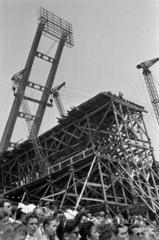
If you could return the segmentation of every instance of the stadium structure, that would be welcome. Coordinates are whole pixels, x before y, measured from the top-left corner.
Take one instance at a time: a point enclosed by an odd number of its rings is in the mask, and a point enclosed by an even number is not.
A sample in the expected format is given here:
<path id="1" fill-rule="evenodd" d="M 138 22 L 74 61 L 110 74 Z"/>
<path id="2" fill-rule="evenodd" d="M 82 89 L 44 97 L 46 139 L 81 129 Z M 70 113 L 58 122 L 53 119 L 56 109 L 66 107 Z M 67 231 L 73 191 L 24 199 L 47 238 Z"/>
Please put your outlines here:
<path id="1" fill-rule="evenodd" d="M 13 76 L 15 100 L 1 141 L 0 170 L 0 184 L 1 196 L 9 199 L 14 202 L 31 202 L 36 204 L 40 201 L 45 201 L 55 203 L 61 208 L 65 206 L 73 206 L 77 209 L 79 205 L 93 210 L 104 209 L 112 214 L 119 212 L 125 212 L 129 213 L 135 209 L 140 212 L 142 212 L 148 217 L 150 212 L 159 217 L 159 171 L 157 163 L 154 156 L 153 149 L 146 127 L 143 116 L 146 111 L 143 107 L 127 100 L 123 98 L 122 93 L 117 96 L 110 92 L 103 92 L 98 94 L 89 100 L 76 107 L 72 108 L 64 117 L 64 115 L 58 120 L 58 124 L 38 137 L 38 133 L 40 126 L 46 107 L 52 106 L 48 101 L 49 97 L 64 45 L 68 47 L 73 47 L 73 39 L 72 26 L 68 23 L 42 8 L 41 7 L 38 27 L 26 65 L 25 69 L 19 72 Z M 45 87 L 38 85 L 38 89 L 42 92 L 42 98 L 40 102 L 35 99 L 31 99 L 24 94 L 27 87 L 35 89 L 35 85 L 29 81 L 29 77 L 35 57 L 48 61 L 51 67 Z M 29 132 L 29 139 L 20 144 L 12 144 L 10 140 L 13 130 L 15 121 L 17 117 L 22 117 L 26 120 Z M 58 48 L 54 58 L 37 51 L 37 48 L 42 34 L 59 42 Z M 29 108 L 28 101 L 34 101 L 40 105 L 35 116 L 30 113 Z M 23 111 L 20 112 L 20 105 Z M 12 150 L 7 149 L 12 146 Z"/>

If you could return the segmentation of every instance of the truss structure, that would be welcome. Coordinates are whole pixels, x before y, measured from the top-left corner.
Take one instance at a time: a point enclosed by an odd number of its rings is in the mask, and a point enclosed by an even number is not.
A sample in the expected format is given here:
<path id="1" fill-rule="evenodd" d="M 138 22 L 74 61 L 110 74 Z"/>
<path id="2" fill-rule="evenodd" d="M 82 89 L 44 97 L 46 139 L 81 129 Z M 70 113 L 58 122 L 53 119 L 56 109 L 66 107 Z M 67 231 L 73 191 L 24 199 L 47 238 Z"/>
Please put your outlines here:
<path id="1" fill-rule="evenodd" d="M 15 201 L 23 199 L 33 202 L 38 202 L 40 199 L 46 201 L 54 202 L 61 207 L 68 205 L 79 206 L 85 206 L 93 209 L 103 207 L 113 213 L 124 210 L 128 211 L 133 206 L 143 206 L 146 210 L 150 210 L 157 215 L 159 211 L 159 178 L 158 169 L 155 161 L 150 139 L 147 132 L 142 113 L 147 111 L 141 106 L 127 101 L 108 92 L 109 93 L 100 93 L 93 98 L 68 112 L 68 115 L 63 119 L 59 119 L 59 124 L 39 137 L 43 151 L 51 165 L 48 169 L 48 173 L 40 178 L 36 175 L 35 159 L 32 157 L 33 151 L 28 142 L 21 144 L 19 148 L 14 150 L 10 153 L 5 152 L 1 156 L 1 166 L 0 170 L 1 182 L 7 192 L 3 195 Z"/>
<path id="2" fill-rule="evenodd" d="M 18 94 L 14 93 L 15 98 L 5 128 L 0 144 L 0 152 L 6 151 L 11 148 L 17 147 L 18 143 L 10 142 L 16 121 L 18 117 L 26 119 L 24 113 L 20 111 L 20 107 L 25 108 L 25 114 L 26 112 L 26 104 L 22 104 L 27 101 L 32 102 L 38 104 L 38 108 L 34 115 L 28 114 L 32 117 L 33 127 L 37 135 L 38 134 L 45 111 L 46 107 L 52 107 L 52 105 L 48 103 L 50 92 L 54 81 L 58 66 L 64 46 L 66 46 L 70 48 L 73 47 L 73 38 L 72 25 L 60 18 L 46 10 L 40 7 L 40 15 L 38 19 L 39 23 L 28 57 L 25 67 L 25 71 L 22 71 L 14 75 L 12 79 L 13 81 L 19 79 L 21 84 L 20 86 L 23 92 L 22 95 L 17 92 Z M 33 82 L 29 81 L 29 79 L 32 69 L 35 65 L 34 66 L 34 61 L 38 58 L 46 62 L 50 65 L 49 75 L 48 73 L 47 79 L 44 85 L 40 85 Z M 54 58 L 39 51 L 39 47 L 41 40 L 42 35 L 54 40 L 54 41 L 59 42 L 55 53 Z M 41 92 L 41 99 L 39 100 L 25 95 L 26 89 L 32 88 L 32 90 L 37 90 Z M 32 138 L 33 131 L 30 131 L 29 138 Z M 25 97 L 25 101 L 20 101 L 24 98 L 23 94 Z M 13 89 L 15 92 L 15 85 Z"/>

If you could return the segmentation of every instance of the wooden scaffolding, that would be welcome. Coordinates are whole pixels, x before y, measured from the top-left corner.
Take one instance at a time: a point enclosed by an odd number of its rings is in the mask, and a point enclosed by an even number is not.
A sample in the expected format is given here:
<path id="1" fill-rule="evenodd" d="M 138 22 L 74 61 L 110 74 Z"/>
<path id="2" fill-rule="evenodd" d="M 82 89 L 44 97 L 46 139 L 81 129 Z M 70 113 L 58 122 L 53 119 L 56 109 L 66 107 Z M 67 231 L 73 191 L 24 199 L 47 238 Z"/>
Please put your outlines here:
<path id="1" fill-rule="evenodd" d="M 49 173 L 40 175 L 35 153 L 30 141 L 25 142 L 10 152 L 5 152 L 1 155 L 0 164 L 1 188 L 4 196 L 16 202 L 22 200 L 38 203 L 40 200 L 53 202 L 57 204 L 61 207 L 71 205 L 76 207 L 81 206 L 88 207 L 94 209 L 103 207 L 108 211 L 114 213 L 121 211 L 129 211 L 132 207 L 137 206 L 144 209 L 144 211 L 149 210 L 159 216 L 159 175 L 150 140 L 143 118 L 143 113 L 146 112 L 143 107 L 128 101 L 109 92 L 107 93 L 100 93 L 91 99 L 68 112 L 67 116 L 59 120 L 59 124 L 43 134 L 39 138 L 44 153 L 51 166 L 47 169 Z"/>

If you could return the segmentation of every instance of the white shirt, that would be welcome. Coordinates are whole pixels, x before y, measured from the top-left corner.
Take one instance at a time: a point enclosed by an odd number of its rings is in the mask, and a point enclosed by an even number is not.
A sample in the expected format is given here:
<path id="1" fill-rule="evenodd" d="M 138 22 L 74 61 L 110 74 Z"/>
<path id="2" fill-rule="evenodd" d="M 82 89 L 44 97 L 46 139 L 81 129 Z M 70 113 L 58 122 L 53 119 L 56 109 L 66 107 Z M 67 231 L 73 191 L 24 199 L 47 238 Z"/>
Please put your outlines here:
<path id="1" fill-rule="evenodd" d="M 27 240 L 37 240 L 39 239 L 35 236 L 37 235 L 33 235 L 27 234 L 26 238 L 24 239 Z"/>

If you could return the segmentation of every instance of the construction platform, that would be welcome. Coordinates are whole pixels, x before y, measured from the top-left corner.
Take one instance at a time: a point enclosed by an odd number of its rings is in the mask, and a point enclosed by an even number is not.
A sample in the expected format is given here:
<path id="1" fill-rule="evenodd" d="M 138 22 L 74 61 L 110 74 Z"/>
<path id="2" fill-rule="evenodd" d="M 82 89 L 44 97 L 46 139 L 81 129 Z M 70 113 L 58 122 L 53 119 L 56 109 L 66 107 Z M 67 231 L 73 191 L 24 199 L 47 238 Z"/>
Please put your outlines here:
<path id="1" fill-rule="evenodd" d="M 23 201 L 37 203 L 41 200 L 45 201 L 54 202 L 61 207 L 70 205 L 76 207 L 81 206 L 88 207 L 95 209 L 101 206 L 105 208 L 111 213 L 115 213 L 119 211 L 128 211 L 134 206 L 143 206 L 144 211 L 149 210 L 158 216 L 159 210 L 159 176 L 158 167 L 155 160 L 151 143 L 144 121 L 143 114 L 147 112 L 143 107 L 127 100 L 123 99 L 122 95 L 117 96 L 109 92 L 103 92 L 69 111 L 67 115 L 59 120 L 59 124 L 38 137 L 45 157 L 49 163 L 48 169 L 41 169 L 41 164 L 38 164 L 32 143 L 28 140 L 21 144 L 11 151 L 6 151 L 1 154 L 0 159 L 0 179 L 1 195 L 15 202 Z"/>

